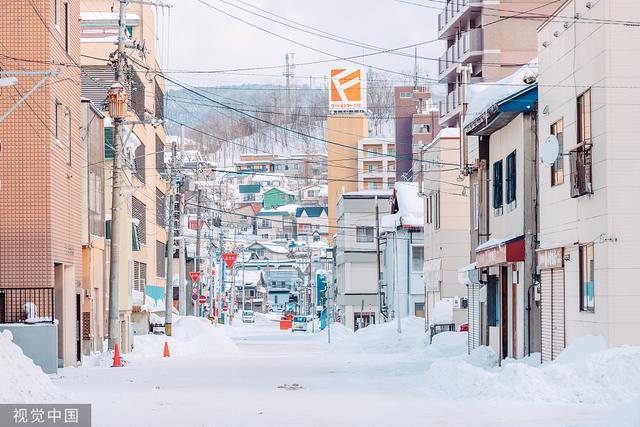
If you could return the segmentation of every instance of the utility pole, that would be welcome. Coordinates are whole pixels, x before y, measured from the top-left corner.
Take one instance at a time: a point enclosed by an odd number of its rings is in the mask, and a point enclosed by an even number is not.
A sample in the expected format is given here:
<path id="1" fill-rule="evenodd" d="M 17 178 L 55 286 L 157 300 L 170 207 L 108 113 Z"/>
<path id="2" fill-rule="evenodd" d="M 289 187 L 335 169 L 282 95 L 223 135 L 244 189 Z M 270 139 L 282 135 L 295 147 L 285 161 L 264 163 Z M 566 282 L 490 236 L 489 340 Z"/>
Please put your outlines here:
<path id="1" fill-rule="evenodd" d="M 112 93 L 110 90 L 110 112 L 114 123 L 113 150 L 114 155 L 112 177 L 111 235 L 109 289 L 109 334 L 108 349 L 114 349 L 116 345 L 120 346 L 120 323 L 119 318 L 120 288 L 120 223 L 119 212 L 122 207 L 121 176 L 122 163 L 121 152 L 121 142 L 122 128 L 126 113 L 126 95 L 124 90 L 125 70 L 125 41 L 126 19 L 126 0 L 119 0 L 118 43 L 116 61 L 116 84 Z M 114 103 L 111 99 L 117 95 L 118 99 Z M 114 93 L 119 90 L 120 94 Z"/>
<path id="2" fill-rule="evenodd" d="M 459 127 L 461 135 L 460 171 L 465 176 L 469 174 L 468 153 L 468 139 L 466 133 L 464 130 L 464 123 L 466 116 L 467 104 L 466 95 L 466 91 L 469 79 L 470 65 L 463 65 L 461 68 L 461 77 L 462 81 L 461 88 L 461 112 L 459 118 Z"/>
<path id="3" fill-rule="evenodd" d="M 209 311 L 210 309 L 209 317 L 213 323 L 215 317 L 214 315 L 215 311 L 214 302 L 215 301 L 214 296 L 215 283 L 214 282 L 215 277 L 213 273 L 215 271 L 213 270 L 214 264 L 213 258 L 214 250 L 213 239 L 213 235 L 210 229 L 209 250 L 209 266 L 210 272 L 209 270 L 210 275 L 209 288 Z"/>
<path id="4" fill-rule="evenodd" d="M 195 260 L 195 271 L 200 274 L 201 271 L 200 249 L 201 241 L 201 200 L 202 190 L 198 184 L 197 196 L 196 219 L 196 237 Z M 200 309 L 200 305 L 198 301 L 196 301 L 194 307 L 194 315 L 201 316 Z M 198 281 L 194 283 L 198 288 L 198 296 L 202 295 L 202 286 Z"/>
<path id="5" fill-rule="evenodd" d="M 169 212 L 168 218 L 169 222 L 168 227 L 168 242 L 167 255 L 166 278 L 165 301 L 165 334 L 171 337 L 172 330 L 173 286 L 173 262 L 174 246 L 175 198 L 175 187 L 176 165 L 177 145 L 175 139 L 172 143 L 172 153 L 169 182 L 170 187 Z"/>
<path id="6" fill-rule="evenodd" d="M 382 283 L 381 272 L 380 249 L 380 241 L 379 218 L 379 211 L 378 196 L 375 196 L 375 210 L 376 232 L 376 248 L 377 288 L 379 309 L 379 313 L 380 317 L 384 316 L 386 319 L 386 314 L 384 313 L 383 302 Z"/>
<path id="7" fill-rule="evenodd" d="M 396 288 L 396 297 L 397 301 L 396 304 L 397 310 L 396 314 L 397 320 L 397 332 L 400 333 L 402 332 L 401 326 L 400 305 L 400 287 L 398 281 L 398 260 L 397 235 L 397 230 L 393 237 L 394 245 L 394 284 Z"/>
<path id="8" fill-rule="evenodd" d="M 219 315 L 222 320 L 221 323 L 224 324 L 224 314 L 222 310 L 223 308 L 223 298 L 225 294 L 225 286 L 224 282 L 225 278 L 225 264 L 222 259 L 222 254 L 224 251 L 224 238 L 223 229 L 221 223 L 220 232 L 220 243 L 219 247 L 220 253 L 219 267 L 220 265 L 219 280 L 220 286 L 218 303 L 219 307 L 218 311 Z"/>
<path id="9" fill-rule="evenodd" d="M 242 278 L 242 312 L 244 312 L 245 308 L 245 275 L 244 254 L 244 245 L 241 252 L 242 259 L 241 257 Z M 257 282 L 256 284 L 256 291 L 257 293 Z M 254 294 L 254 299 L 255 297 L 256 294 Z"/>
<path id="10" fill-rule="evenodd" d="M 231 305 L 229 309 L 230 316 L 229 317 L 229 324 L 232 324 L 234 318 L 235 312 L 236 299 L 235 280 L 235 262 L 231 269 L 232 277 L 231 300 Z M 237 229 L 234 225 L 234 231 L 233 250 L 234 254 L 236 251 L 236 245 Z"/>
<path id="11" fill-rule="evenodd" d="M 178 204 L 179 218 L 178 228 L 179 262 L 179 313 L 182 317 L 187 315 L 187 303 L 186 280 L 186 244 L 184 238 L 184 221 L 185 215 L 183 215 L 185 207 L 184 203 L 184 199 L 181 194 Z M 184 151 L 184 126 L 180 125 L 180 150 L 182 154 Z M 184 181 L 185 180 L 180 180 L 182 186 Z"/>

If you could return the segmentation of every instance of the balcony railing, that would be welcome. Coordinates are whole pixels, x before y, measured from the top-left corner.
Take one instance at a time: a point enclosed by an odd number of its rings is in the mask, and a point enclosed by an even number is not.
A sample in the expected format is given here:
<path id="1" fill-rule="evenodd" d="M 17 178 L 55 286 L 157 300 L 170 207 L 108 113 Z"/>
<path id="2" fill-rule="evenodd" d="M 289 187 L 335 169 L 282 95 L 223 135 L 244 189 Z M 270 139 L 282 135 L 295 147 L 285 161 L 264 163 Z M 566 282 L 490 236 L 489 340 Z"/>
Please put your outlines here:
<path id="1" fill-rule="evenodd" d="M 453 113 L 461 104 L 460 93 L 460 88 L 458 85 L 453 91 L 449 92 L 446 98 L 439 103 L 440 117 L 444 117 L 449 114 Z"/>
<path id="2" fill-rule="evenodd" d="M 476 28 L 463 33 L 460 38 L 451 46 L 450 46 L 438 60 L 439 70 L 440 76 L 455 67 L 463 60 L 466 55 L 472 52 L 478 52 L 482 51 L 483 45 L 483 34 L 481 28 Z"/>
<path id="3" fill-rule="evenodd" d="M 477 28 L 466 32 L 462 34 L 461 41 L 462 47 L 460 53 L 461 57 L 471 52 L 478 52 L 483 50 L 483 46 L 482 28 Z"/>
<path id="4" fill-rule="evenodd" d="M 443 11 L 439 14 L 438 19 L 438 30 L 440 31 L 457 17 L 461 11 L 463 11 L 469 4 L 472 0 L 450 0 L 446 5 Z M 474 3 L 479 3 L 483 0 L 473 0 Z"/>
<path id="5" fill-rule="evenodd" d="M 11 288 L 0 288 L 0 323 L 54 323 L 55 314 L 54 295 L 54 287 L 13 287 Z"/>

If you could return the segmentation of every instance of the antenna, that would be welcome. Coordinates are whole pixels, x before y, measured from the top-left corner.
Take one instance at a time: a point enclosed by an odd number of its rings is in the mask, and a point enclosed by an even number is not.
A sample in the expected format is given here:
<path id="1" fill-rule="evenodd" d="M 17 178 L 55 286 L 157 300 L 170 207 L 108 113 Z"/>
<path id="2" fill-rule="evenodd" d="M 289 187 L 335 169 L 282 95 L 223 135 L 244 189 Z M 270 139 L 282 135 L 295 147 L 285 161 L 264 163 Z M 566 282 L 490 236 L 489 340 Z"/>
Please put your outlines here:
<path id="1" fill-rule="evenodd" d="M 560 154 L 559 149 L 559 143 L 558 138 L 554 135 L 550 135 L 545 141 L 540 148 L 540 158 L 542 162 L 547 165 L 552 165 L 557 159 Z"/>
<path id="2" fill-rule="evenodd" d="M 418 68 L 417 51 L 417 47 L 415 47 L 414 50 L 414 90 L 417 90 L 418 84 Z"/>

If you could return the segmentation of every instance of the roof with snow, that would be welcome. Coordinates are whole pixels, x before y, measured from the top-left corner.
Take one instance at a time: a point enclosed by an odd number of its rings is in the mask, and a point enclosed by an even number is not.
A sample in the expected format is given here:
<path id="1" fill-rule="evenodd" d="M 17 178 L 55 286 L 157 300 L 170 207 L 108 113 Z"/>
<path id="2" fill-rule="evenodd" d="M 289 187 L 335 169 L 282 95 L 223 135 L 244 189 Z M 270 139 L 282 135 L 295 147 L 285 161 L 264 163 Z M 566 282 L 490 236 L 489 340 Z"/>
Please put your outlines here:
<path id="1" fill-rule="evenodd" d="M 360 198 L 367 199 L 371 199 L 377 196 L 380 198 L 390 198 L 393 194 L 393 190 L 363 190 L 359 191 L 342 193 L 342 197 L 348 199 L 355 199 Z"/>
<path id="2" fill-rule="evenodd" d="M 272 187 L 265 191 L 265 194 L 275 191 L 278 191 L 295 197 L 296 195 L 296 193 L 292 191 L 283 188 L 277 187 Z"/>
<path id="3" fill-rule="evenodd" d="M 520 95 L 522 92 L 527 93 L 534 87 L 537 89 L 537 85 L 525 83 L 525 79 L 527 79 L 535 81 L 538 71 L 538 61 L 537 58 L 528 64 L 522 67 L 512 74 L 496 82 L 486 82 L 475 84 L 469 86 L 468 107 L 464 123 L 464 128 L 467 132 L 478 127 L 481 122 L 487 119 L 487 114 L 498 109 L 503 102 Z M 525 108 L 524 105 L 520 108 Z"/>
<path id="4" fill-rule="evenodd" d="M 412 182 L 395 182 L 392 203 L 392 214 L 383 216 L 381 220 L 381 226 L 388 229 L 419 227 L 424 227 L 424 205 L 423 201 L 418 194 L 419 190 L 418 183 Z"/>
<path id="5" fill-rule="evenodd" d="M 318 217 L 322 216 L 322 213 L 328 214 L 328 208 L 326 207 L 300 207 L 296 210 L 295 214 L 298 218 L 304 215 L 304 216 L 309 217 Z"/>
<path id="6" fill-rule="evenodd" d="M 286 254 L 289 252 L 287 248 L 285 248 L 282 246 L 269 242 L 255 242 L 253 243 L 246 248 L 250 249 L 259 246 L 273 253 Z"/>
<path id="7" fill-rule="evenodd" d="M 242 285 L 243 279 L 244 274 L 244 284 L 250 284 L 256 285 L 261 282 L 262 276 L 262 272 L 255 270 L 244 270 L 238 269 L 235 276 L 235 281 L 236 285 Z"/>

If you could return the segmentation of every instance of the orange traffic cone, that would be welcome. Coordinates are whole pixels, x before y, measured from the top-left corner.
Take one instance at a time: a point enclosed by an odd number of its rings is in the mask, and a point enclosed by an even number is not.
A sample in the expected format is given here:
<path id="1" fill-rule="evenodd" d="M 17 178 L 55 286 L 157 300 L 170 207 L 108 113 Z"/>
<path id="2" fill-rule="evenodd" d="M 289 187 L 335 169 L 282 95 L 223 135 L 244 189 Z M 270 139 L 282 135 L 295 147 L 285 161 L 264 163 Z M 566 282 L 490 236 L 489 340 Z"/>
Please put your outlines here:
<path id="1" fill-rule="evenodd" d="M 114 351 L 114 355 L 112 367 L 122 367 L 121 359 L 120 356 L 119 347 L 117 343 L 115 345 Z"/>
<path id="2" fill-rule="evenodd" d="M 169 349 L 167 340 L 166 342 L 165 340 L 164 348 L 163 357 L 168 358 L 166 357 L 170 357 Z"/>

